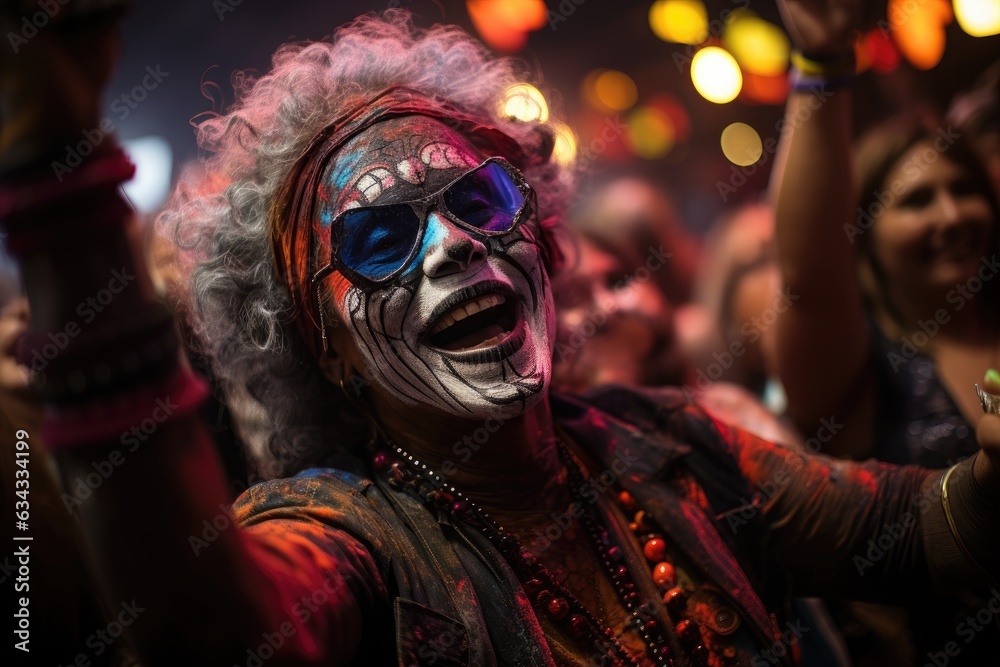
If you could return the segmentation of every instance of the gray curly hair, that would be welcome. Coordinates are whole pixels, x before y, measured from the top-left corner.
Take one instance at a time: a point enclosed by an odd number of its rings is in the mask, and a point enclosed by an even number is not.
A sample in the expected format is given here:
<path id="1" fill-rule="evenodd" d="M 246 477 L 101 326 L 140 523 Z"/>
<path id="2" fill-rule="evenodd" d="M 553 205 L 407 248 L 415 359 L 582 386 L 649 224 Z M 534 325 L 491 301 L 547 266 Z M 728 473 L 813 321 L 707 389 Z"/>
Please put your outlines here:
<path id="1" fill-rule="evenodd" d="M 362 96 L 370 97 L 393 85 L 402 85 L 449 99 L 517 140 L 527 152 L 548 153 L 537 126 L 501 117 L 499 100 L 507 88 L 528 78 L 524 66 L 513 60 L 494 58 L 483 45 L 455 26 L 415 27 L 409 13 L 391 9 L 380 16 L 366 15 L 338 30 L 329 41 L 285 44 L 274 54 L 272 71 L 256 80 L 246 73 L 234 77 L 236 100 L 226 114 L 205 120 L 197 126 L 198 144 L 209 156 L 185 169 L 171 199 L 157 220 L 158 230 L 178 244 L 182 272 L 191 278 L 180 289 L 180 308 L 194 337 L 191 347 L 208 358 L 226 396 L 238 434 L 246 445 L 252 476 L 265 479 L 288 476 L 310 465 L 335 464 L 335 456 L 358 445 L 366 430 L 348 415 L 346 397 L 323 377 L 293 324 L 290 296 L 276 274 L 271 240 L 270 208 L 289 171 L 314 136 Z M 540 219 L 561 220 L 571 190 L 570 171 L 544 156 L 526 169 L 525 175 L 539 193 Z"/>

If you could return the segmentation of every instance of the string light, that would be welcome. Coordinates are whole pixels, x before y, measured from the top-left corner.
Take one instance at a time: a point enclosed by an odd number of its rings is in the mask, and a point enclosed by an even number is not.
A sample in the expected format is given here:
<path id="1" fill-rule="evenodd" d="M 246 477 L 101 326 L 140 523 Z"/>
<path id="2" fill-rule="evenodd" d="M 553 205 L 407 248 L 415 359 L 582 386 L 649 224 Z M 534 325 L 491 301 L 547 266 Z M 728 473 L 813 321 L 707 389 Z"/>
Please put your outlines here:
<path id="1" fill-rule="evenodd" d="M 735 12 L 727 23 L 723 36 L 723 44 L 733 55 L 744 71 L 763 76 L 776 76 L 784 74 L 788 67 L 790 47 L 789 41 L 784 32 L 776 25 L 762 19 L 748 11 Z"/>
<path id="2" fill-rule="evenodd" d="M 529 32 L 537 30 L 548 24 L 548 12 L 544 0 L 467 0 L 466 5 L 472 23 L 484 41 L 497 50 L 512 53 L 523 49 L 527 42 Z"/>
<path id="3" fill-rule="evenodd" d="M 721 147 L 725 157 L 737 166 L 749 166 L 757 162 L 761 157 L 763 153 L 762 143 L 759 134 L 750 126 L 741 122 L 731 124 L 724 129 L 721 135 Z"/>
<path id="4" fill-rule="evenodd" d="M 946 42 L 945 27 L 953 18 L 951 6 L 947 0 L 890 0 L 887 9 L 888 24 L 891 29 L 893 38 L 903 56 L 918 69 L 929 70 L 939 63 L 944 53 Z"/>
<path id="5" fill-rule="evenodd" d="M 693 45 L 699 44 L 705 40 L 708 34 L 708 21 L 706 8 L 701 0 L 657 0 L 649 9 L 649 25 L 656 36 L 665 41 Z"/>
<path id="6" fill-rule="evenodd" d="M 631 108 L 636 102 L 638 98 L 638 90 L 636 84 L 627 74 L 614 70 L 606 70 L 597 76 L 594 82 L 594 92 L 599 101 L 608 108 L 615 111 L 621 111 Z"/>
<path id="7" fill-rule="evenodd" d="M 531 84 L 517 84 L 510 87 L 505 91 L 501 105 L 501 111 L 504 116 L 524 122 L 537 122 L 544 123 L 549 119 L 549 111 L 547 103 L 541 92 Z"/>
<path id="8" fill-rule="evenodd" d="M 725 104 L 735 99 L 739 94 L 742 87 L 742 74 L 738 64 L 731 54 L 723 48 L 715 46 L 708 46 L 698 51 L 693 58 L 691 65 L 691 75 L 695 88 L 705 99 L 718 104 Z"/>
<path id="9" fill-rule="evenodd" d="M 649 106 L 644 106 L 638 108 L 629 115 L 626 137 L 629 147 L 635 155 L 648 159 L 658 159 L 669 153 L 675 142 L 676 133 L 669 115 L 661 109 Z"/>
<path id="10" fill-rule="evenodd" d="M 982 37 L 1000 34 L 1000 0 L 954 0 L 954 8 L 955 16 L 960 27 L 968 34 L 975 37 Z"/>
<path id="11" fill-rule="evenodd" d="M 565 124 L 558 121 L 553 121 L 550 126 L 554 133 L 554 137 L 553 158 L 557 164 L 564 166 L 571 165 L 575 160 L 577 153 L 577 141 L 576 136 L 572 129 Z"/>

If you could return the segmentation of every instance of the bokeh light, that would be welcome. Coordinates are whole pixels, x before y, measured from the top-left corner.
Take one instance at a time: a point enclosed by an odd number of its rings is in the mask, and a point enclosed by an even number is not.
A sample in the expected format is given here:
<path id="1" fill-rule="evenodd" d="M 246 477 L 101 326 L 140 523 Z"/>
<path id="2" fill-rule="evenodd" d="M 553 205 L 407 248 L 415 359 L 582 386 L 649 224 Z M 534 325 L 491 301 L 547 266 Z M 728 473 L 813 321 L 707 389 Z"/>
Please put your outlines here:
<path id="1" fill-rule="evenodd" d="M 512 53 L 523 49 L 527 42 L 528 33 L 539 29 L 548 24 L 548 12 L 544 0 L 467 0 L 466 5 L 472 23 L 486 43 L 497 50 Z"/>
<path id="2" fill-rule="evenodd" d="M 503 116 L 525 122 L 546 122 L 549 117 L 549 109 L 546 101 L 540 90 L 529 84 L 516 84 L 505 91 L 501 106 Z"/>
<path id="3" fill-rule="evenodd" d="M 671 94 L 665 93 L 657 93 L 651 97 L 647 103 L 647 106 L 661 110 L 669 116 L 675 135 L 675 141 L 679 142 L 687 140 L 691 130 L 691 121 L 688 113 L 681 101 Z"/>
<path id="4" fill-rule="evenodd" d="M 564 166 L 571 165 L 576 158 L 578 141 L 575 134 L 571 128 L 567 125 L 558 121 L 553 121 L 550 126 L 554 134 L 553 158 L 557 164 Z"/>
<path id="5" fill-rule="evenodd" d="M 163 204 L 170 192 L 173 157 L 170 144 L 158 135 L 122 141 L 123 148 L 136 168 L 135 177 L 122 187 L 139 213 L 148 214 L 154 212 Z"/>
<path id="6" fill-rule="evenodd" d="M 603 68 L 589 72 L 581 82 L 581 92 L 586 102 L 594 109 L 604 114 L 612 113 L 626 110 L 634 106 L 638 98 L 638 89 L 634 81 L 626 74 L 620 71 Z"/>
<path id="7" fill-rule="evenodd" d="M 881 74 L 887 74 L 893 72 L 900 66 L 901 56 L 896 46 L 890 37 L 880 29 L 873 29 L 859 39 L 856 45 L 857 67 L 859 72 L 870 68 Z"/>
<path id="8" fill-rule="evenodd" d="M 893 38 L 903 56 L 917 69 L 930 70 L 939 63 L 944 53 L 946 42 L 945 27 L 953 18 L 951 6 L 948 0 L 889 0 L 887 11 L 888 22 L 891 29 Z"/>
<path id="9" fill-rule="evenodd" d="M 776 25 L 762 19 L 748 11 L 738 11 L 728 20 L 723 36 L 723 44 L 735 58 L 744 71 L 764 76 L 777 76 L 783 74 L 788 67 L 790 44 L 783 30 Z"/>
<path id="10" fill-rule="evenodd" d="M 735 122 L 726 127 L 721 134 L 721 149 L 728 160 L 738 166 L 749 166 L 755 163 L 761 158 L 763 151 L 762 142 L 758 133 L 750 126 L 741 122 Z"/>
<path id="11" fill-rule="evenodd" d="M 708 37 L 708 21 L 706 8 L 702 0 L 657 0 L 649 9 L 649 24 L 655 35 L 664 41 L 695 45 L 699 44 Z"/>
<path id="12" fill-rule="evenodd" d="M 616 70 L 603 70 L 594 80 L 594 93 L 597 99 L 607 108 L 616 111 L 621 111 L 631 108 L 636 102 L 638 98 L 638 90 L 636 84 L 628 75 Z"/>
<path id="13" fill-rule="evenodd" d="M 691 65 L 691 75 L 695 88 L 705 99 L 718 104 L 724 104 L 730 102 L 738 96 L 742 87 L 742 74 L 738 64 L 731 54 L 723 48 L 715 46 L 708 46 L 698 51 L 693 58 Z"/>
<path id="14" fill-rule="evenodd" d="M 669 115 L 664 111 L 658 108 L 649 106 L 643 106 L 638 108 L 629 115 L 626 137 L 629 147 L 635 155 L 647 159 L 657 159 L 667 155 L 674 146 L 676 133 Z"/>
<path id="15" fill-rule="evenodd" d="M 982 37 L 1000 34 L 1000 0 L 954 0 L 954 10 L 956 19 L 960 27 L 968 34 L 975 37 Z"/>

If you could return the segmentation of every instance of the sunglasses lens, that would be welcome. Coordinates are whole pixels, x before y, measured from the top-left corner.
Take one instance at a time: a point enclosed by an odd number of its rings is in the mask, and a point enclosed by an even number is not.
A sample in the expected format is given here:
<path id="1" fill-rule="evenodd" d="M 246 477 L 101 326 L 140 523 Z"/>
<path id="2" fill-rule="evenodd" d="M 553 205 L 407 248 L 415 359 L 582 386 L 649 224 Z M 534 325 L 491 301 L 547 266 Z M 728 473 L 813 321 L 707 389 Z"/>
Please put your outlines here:
<path id="1" fill-rule="evenodd" d="M 525 197 L 510 174 L 499 164 L 491 162 L 468 174 L 450 187 L 443 195 L 448 211 L 467 224 L 485 231 L 500 232 L 509 231 L 514 225 L 515 217 L 524 205 Z"/>
<path id="2" fill-rule="evenodd" d="M 372 281 L 384 280 L 403 266 L 415 244 L 419 235 L 420 221 L 409 205 L 378 207 L 348 211 L 343 218 L 342 239 L 339 250 L 339 256 L 343 264 Z"/>

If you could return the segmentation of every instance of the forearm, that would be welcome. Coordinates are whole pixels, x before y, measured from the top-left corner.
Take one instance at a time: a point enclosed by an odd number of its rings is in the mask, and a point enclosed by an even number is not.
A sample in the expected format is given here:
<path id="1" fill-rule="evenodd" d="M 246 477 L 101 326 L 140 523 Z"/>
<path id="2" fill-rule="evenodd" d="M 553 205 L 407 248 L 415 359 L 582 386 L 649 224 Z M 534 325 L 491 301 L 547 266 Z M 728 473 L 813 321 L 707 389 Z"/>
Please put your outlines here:
<path id="1" fill-rule="evenodd" d="M 932 478 L 935 485 L 927 491 L 936 497 L 926 516 L 925 543 L 933 576 L 938 588 L 944 590 L 959 588 L 985 588 L 1000 583 L 1000 533 L 996 530 L 1000 522 L 1000 503 L 997 499 L 1000 488 L 1000 476 L 990 466 L 984 452 L 977 455 Z"/>
<path id="2" fill-rule="evenodd" d="M 817 90 L 808 92 L 791 91 L 785 115 L 779 151 L 772 177 L 771 194 L 775 210 L 776 241 L 779 265 L 785 285 L 796 293 L 817 293 L 842 291 L 852 285 L 836 285 L 830 278 L 843 278 L 853 274 L 852 247 L 842 227 L 851 220 L 853 193 L 850 158 L 851 134 L 851 95 L 848 89 L 831 93 Z"/>
<path id="3" fill-rule="evenodd" d="M 870 340 L 855 269 L 853 238 L 844 232 L 852 223 L 853 192 L 850 162 L 850 93 L 847 89 L 829 93 L 820 91 L 791 93 L 772 185 L 776 222 L 775 240 L 783 288 L 796 299 L 793 306 L 778 314 L 775 326 L 776 340 L 773 368 L 787 390 L 789 416 L 806 433 L 814 429 L 817 421 L 836 408 L 841 418 L 848 417 L 845 399 L 865 389 Z M 865 427 L 854 427 L 854 433 L 867 432 Z M 838 438 L 830 445 L 837 448 L 844 438 Z M 862 451 L 843 452 L 861 458 Z"/>
<path id="4" fill-rule="evenodd" d="M 936 576 L 927 545 L 929 518 L 940 504 L 940 471 L 930 471 L 914 467 L 898 467 L 873 461 L 854 463 L 806 453 L 770 443 L 731 429 L 728 438 L 733 456 L 752 488 L 761 490 L 763 503 L 759 509 L 772 537 L 771 548 L 789 572 L 796 594 L 891 602 L 906 601 L 918 591 L 930 589 Z"/>
<path id="5" fill-rule="evenodd" d="M 72 493 L 104 592 L 105 608 L 115 610 L 128 602 L 141 609 L 129 629 L 129 638 L 148 664 L 187 664 L 194 655 L 207 664 L 244 664 L 248 655 L 277 632 L 284 639 L 270 662 L 278 665 L 347 664 L 357 648 L 365 612 L 372 608 L 371 573 L 342 554 L 341 542 L 330 537 L 324 526 L 267 522 L 244 532 L 230 515 L 223 478 L 213 446 L 201 425 L 191 418 L 165 422 L 131 451 L 125 446 L 95 446 L 66 451 L 59 455 L 66 493 Z M 76 490 L 88 487 L 98 465 L 117 460 L 123 461 L 84 498 Z M 315 542 L 306 546 L 291 533 L 316 532 Z"/>
<path id="6" fill-rule="evenodd" d="M 338 566 L 323 570 L 315 564 L 331 557 L 316 550 L 282 554 L 282 545 L 248 536 L 231 526 L 225 482 L 214 446 L 193 412 L 204 394 L 203 384 L 190 374 L 180 356 L 169 315 L 155 299 L 138 251 L 131 244 L 128 214 L 113 188 L 83 188 L 69 195 L 54 186 L 49 197 L 9 217 L 10 243 L 19 256 L 33 317 L 21 360 L 45 379 L 39 386 L 48 401 L 42 440 L 55 450 L 64 484 L 64 503 L 78 513 L 106 608 L 114 616 L 123 610 L 129 611 L 128 637 L 149 664 L 182 664 L 196 655 L 213 664 L 241 664 L 267 633 L 280 632 L 286 622 L 295 630 L 275 655 L 276 664 L 344 663 L 355 649 L 348 638 L 331 644 L 345 629 L 357 636 L 362 614 L 353 590 L 344 587 L 340 596 L 329 596 L 309 619 L 295 618 L 293 601 L 311 595 Z M 32 227 L 19 226 L 28 216 Z"/>

